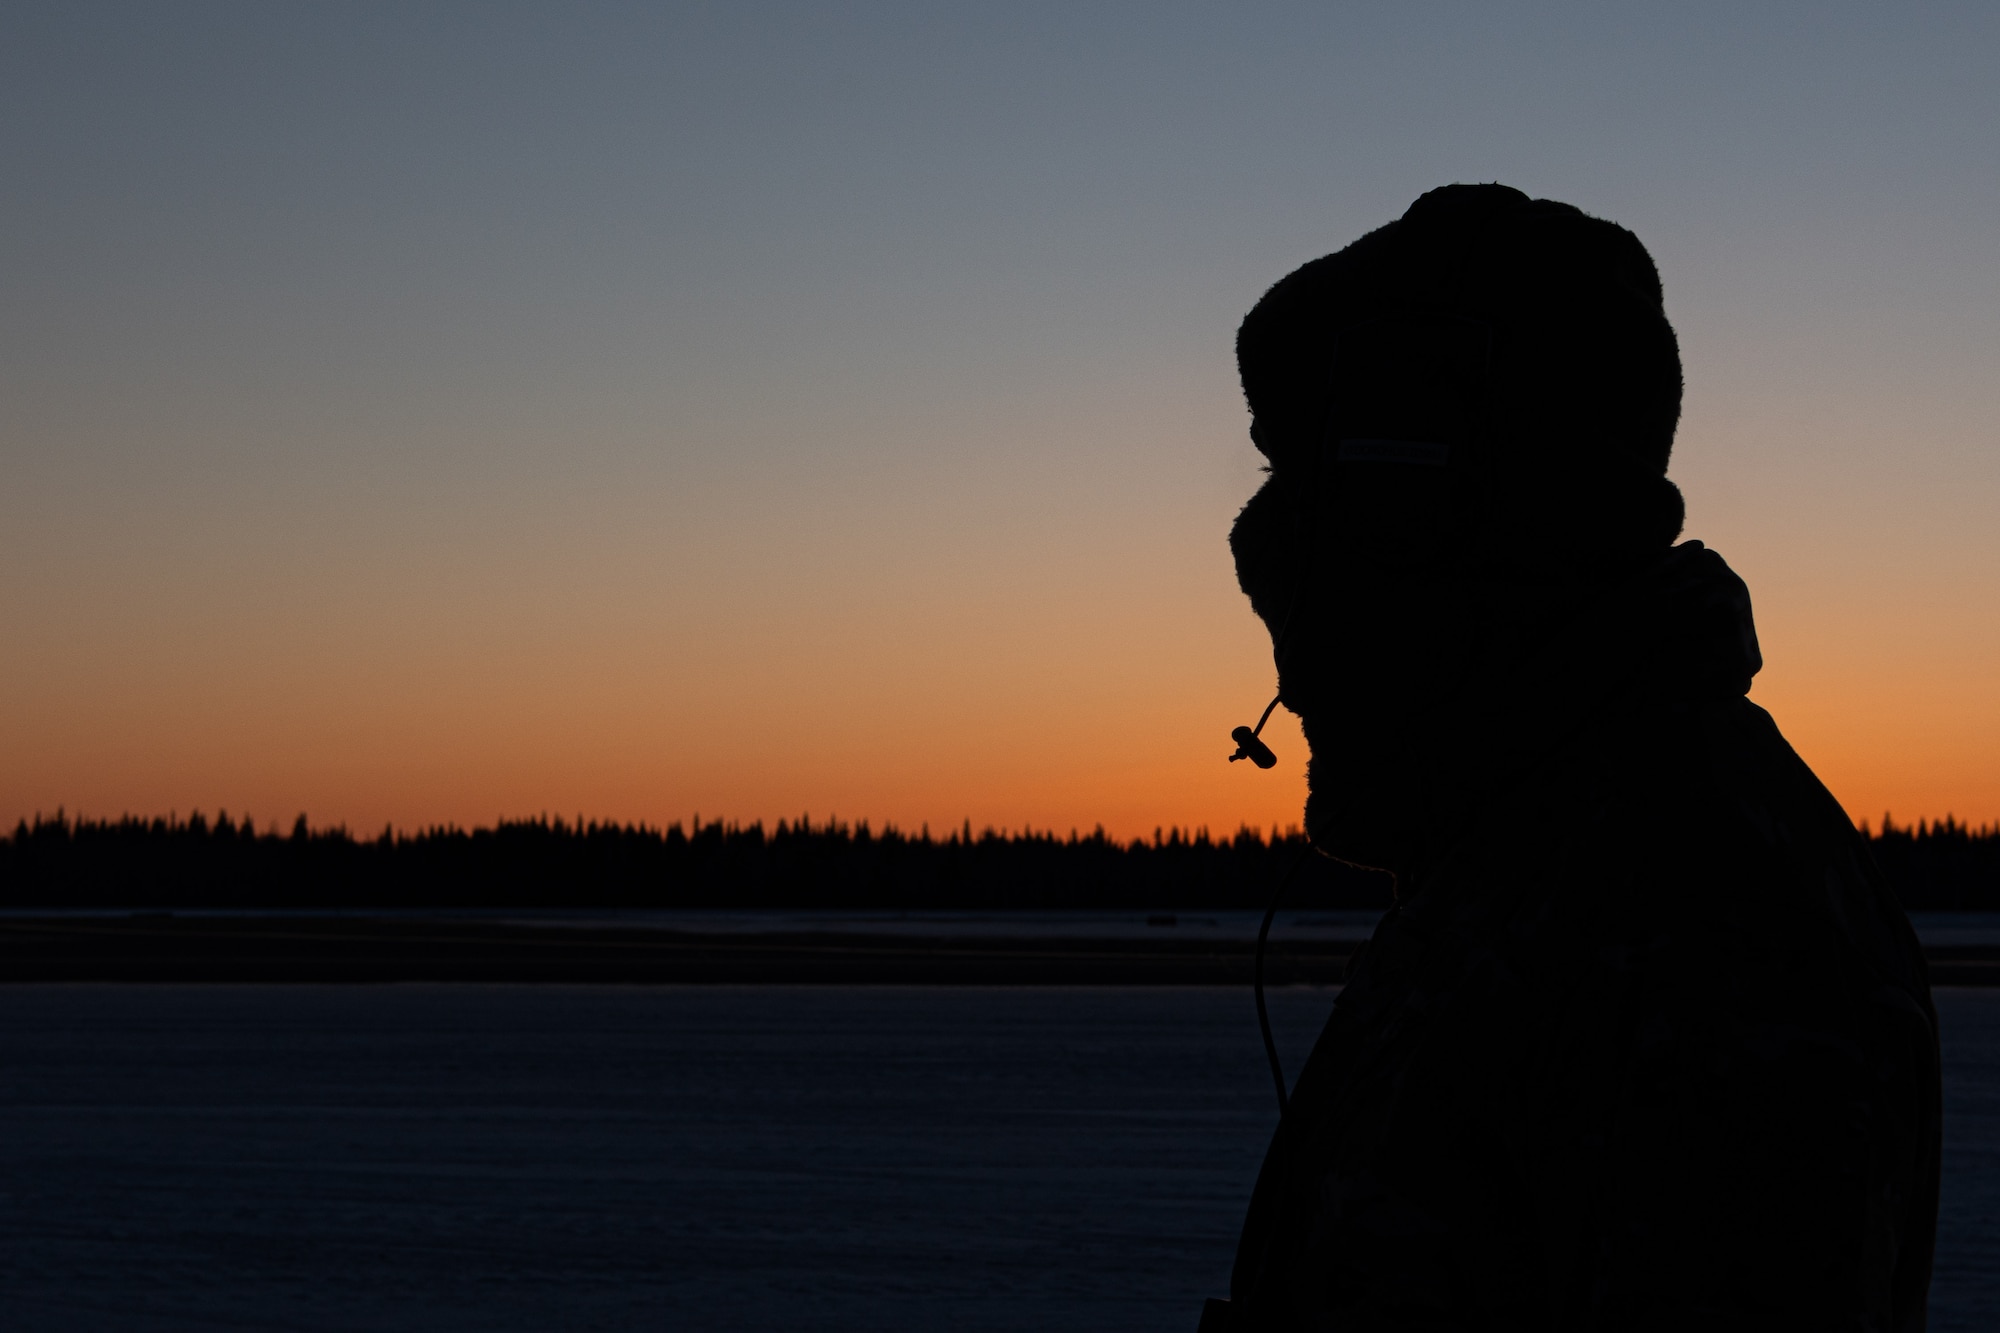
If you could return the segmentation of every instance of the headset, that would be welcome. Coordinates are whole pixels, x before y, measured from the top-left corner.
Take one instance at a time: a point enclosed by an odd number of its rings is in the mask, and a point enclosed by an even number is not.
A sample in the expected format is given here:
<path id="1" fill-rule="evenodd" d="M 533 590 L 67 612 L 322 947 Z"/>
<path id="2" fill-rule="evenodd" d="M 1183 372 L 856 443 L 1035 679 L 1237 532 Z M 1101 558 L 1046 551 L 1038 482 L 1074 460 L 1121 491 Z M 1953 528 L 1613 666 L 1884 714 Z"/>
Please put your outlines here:
<path id="1" fill-rule="evenodd" d="M 1437 469 L 1444 503 L 1483 460 L 1476 444 L 1484 433 L 1492 344 L 1492 326 L 1449 310 L 1419 306 L 1347 326 L 1335 335 L 1327 379 L 1328 423 L 1305 457 L 1307 494 L 1300 537 L 1301 570 L 1273 647 L 1274 665 L 1282 681 L 1301 599 L 1311 578 L 1310 562 L 1318 557 L 1315 518 L 1327 502 L 1320 483 L 1323 463 L 1375 470 Z M 1289 1095 L 1264 996 L 1264 963 L 1269 934 L 1287 889 L 1315 846 L 1308 826 L 1305 845 L 1281 875 L 1259 928 L 1254 957 L 1254 992 L 1260 1031 L 1283 1119 L 1289 1108 Z M 1261 771 L 1275 767 L 1278 758 L 1260 735 L 1282 697 L 1282 688 L 1252 726 L 1238 726 L 1230 733 L 1237 746 L 1227 762 L 1248 759 Z M 1441 540 L 1445 527 L 1413 534 L 1418 542 Z M 1279 458 L 1253 428 L 1253 438 L 1277 467 Z"/>

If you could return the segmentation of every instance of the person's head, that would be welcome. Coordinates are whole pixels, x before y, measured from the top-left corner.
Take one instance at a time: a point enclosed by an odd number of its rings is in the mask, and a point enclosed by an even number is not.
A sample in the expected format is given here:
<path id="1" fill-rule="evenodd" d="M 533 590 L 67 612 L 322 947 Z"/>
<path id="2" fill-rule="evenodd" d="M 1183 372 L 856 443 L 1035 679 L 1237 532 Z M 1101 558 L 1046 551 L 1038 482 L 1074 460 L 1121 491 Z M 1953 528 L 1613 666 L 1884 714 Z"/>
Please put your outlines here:
<path id="1" fill-rule="evenodd" d="M 1455 185 L 1426 193 L 1399 220 L 1289 274 L 1243 320 L 1236 349 L 1255 442 L 1269 462 L 1269 479 L 1243 510 L 1230 537 L 1241 585 L 1273 636 L 1284 702 L 1301 717 L 1314 752 L 1309 822 L 1318 834 L 1366 795 L 1397 784 L 1396 762 L 1422 748 L 1423 732 L 1489 663 L 1496 643 L 1672 545 L 1682 525 L 1681 496 L 1664 476 L 1682 398 L 1679 355 L 1652 259 L 1628 230 L 1500 185 Z"/>

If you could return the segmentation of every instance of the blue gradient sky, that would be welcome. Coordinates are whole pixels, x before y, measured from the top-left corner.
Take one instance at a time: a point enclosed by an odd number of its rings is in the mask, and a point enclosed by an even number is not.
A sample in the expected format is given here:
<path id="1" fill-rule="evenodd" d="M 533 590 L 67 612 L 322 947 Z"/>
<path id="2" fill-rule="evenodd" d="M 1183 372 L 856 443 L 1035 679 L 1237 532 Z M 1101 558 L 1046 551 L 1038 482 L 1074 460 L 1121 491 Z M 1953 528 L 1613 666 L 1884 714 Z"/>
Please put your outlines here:
<path id="1" fill-rule="evenodd" d="M 1702 5 L 327 6 L 12 4 L 0 16 L 0 624 L 0 816 L 226 808 L 375 827 L 552 811 L 630 818 L 820 816 L 1139 829 L 1295 820 L 1303 747 L 1284 729 L 1274 774 L 1225 767 L 1226 731 L 1269 697 L 1269 648 L 1234 588 L 1223 534 L 1257 477 L 1230 357 L 1234 324 L 1266 285 L 1448 181 L 1498 179 L 1632 226 L 1660 264 L 1690 386 L 1673 473 L 1690 500 L 1689 534 L 1719 548 L 1753 585 L 1769 665 L 1755 692 L 1855 815 L 2000 817 L 2000 10 L 1992 6 Z"/>

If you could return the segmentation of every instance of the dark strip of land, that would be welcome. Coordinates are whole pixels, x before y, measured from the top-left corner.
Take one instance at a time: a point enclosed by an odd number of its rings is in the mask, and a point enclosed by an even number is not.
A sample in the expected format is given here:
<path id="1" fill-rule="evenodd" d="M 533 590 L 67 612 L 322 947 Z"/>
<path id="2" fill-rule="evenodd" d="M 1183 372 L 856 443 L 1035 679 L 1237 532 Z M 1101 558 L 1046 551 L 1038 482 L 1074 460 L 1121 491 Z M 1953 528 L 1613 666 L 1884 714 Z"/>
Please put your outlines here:
<path id="1" fill-rule="evenodd" d="M 654 984 L 929 984 L 1050 985 L 1249 984 L 1254 966 L 1250 942 L 1161 937 L 1135 940 L 963 938 L 816 933 L 708 934 L 659 929 L 554 927 L 528 924 L 335 917 L 208 917 L 142 913 L 129 916 L 0 919 L 0 982 L 360 983 L 431 982 Z M 1266 962 L 1269 984 L 1338 984 L 1355 945 L 1345 941 L 1275 941 Z M 1937 985 L 2000 985 L 2000 945 L 1929 949 L 1932 980 Z"/>
<path id="2" fill-rule="evenodd" d="M 215 917 L 140 913 L 128 916 L 0 919 L 0 979 L 19 982 L 454 982 L 656 984 L 723 983 L 911 984 L 1248 984 L 1253 971 L 1250 945 L 1233 941 L 961 938 L 835 933 L 698 933 L 661 929 L 340 917 Z M 1267 975 L 1275 983 L 1338 983 L 1353 944 L 1301 944 L 1272 952 Z"/>

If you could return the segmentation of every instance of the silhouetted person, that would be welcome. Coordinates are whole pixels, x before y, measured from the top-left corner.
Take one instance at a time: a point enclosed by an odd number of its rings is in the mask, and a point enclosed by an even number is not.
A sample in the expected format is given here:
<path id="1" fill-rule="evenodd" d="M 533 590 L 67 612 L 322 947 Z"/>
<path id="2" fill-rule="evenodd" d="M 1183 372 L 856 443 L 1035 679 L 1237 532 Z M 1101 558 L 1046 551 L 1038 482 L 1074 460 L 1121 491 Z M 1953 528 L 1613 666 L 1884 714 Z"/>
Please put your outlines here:
<path id="1" fill-rule="evenodd" d="M 1270 1145 L 1240 1241 L 1230 1303 L 1208 1317 L 1229 1330 L 1921 1330 L 1934 1238 L 1940 1126 L 1937 1041 L 1923 958 L 1907 920 L 1836 802 L 1745 693 L 1761 664 L 1745 586 L 1716 554 L 1679 537 L 1682 498 L 1664 475 L 1682 396 L 1679 357 L 1651 258 L 1629 231 L 1496 184 L 1433 190 L 1396 221 L 1278 282 L 1241 325 L 1238 365 L 1269 475 L 1231 534 L 1241 585 L 1273 636 L 1282 701 L 1300 717 L 1312 750 L 1307 826 L 1323 853 L 1396 873 L 1398 900 L 1358 958 Z"/>

